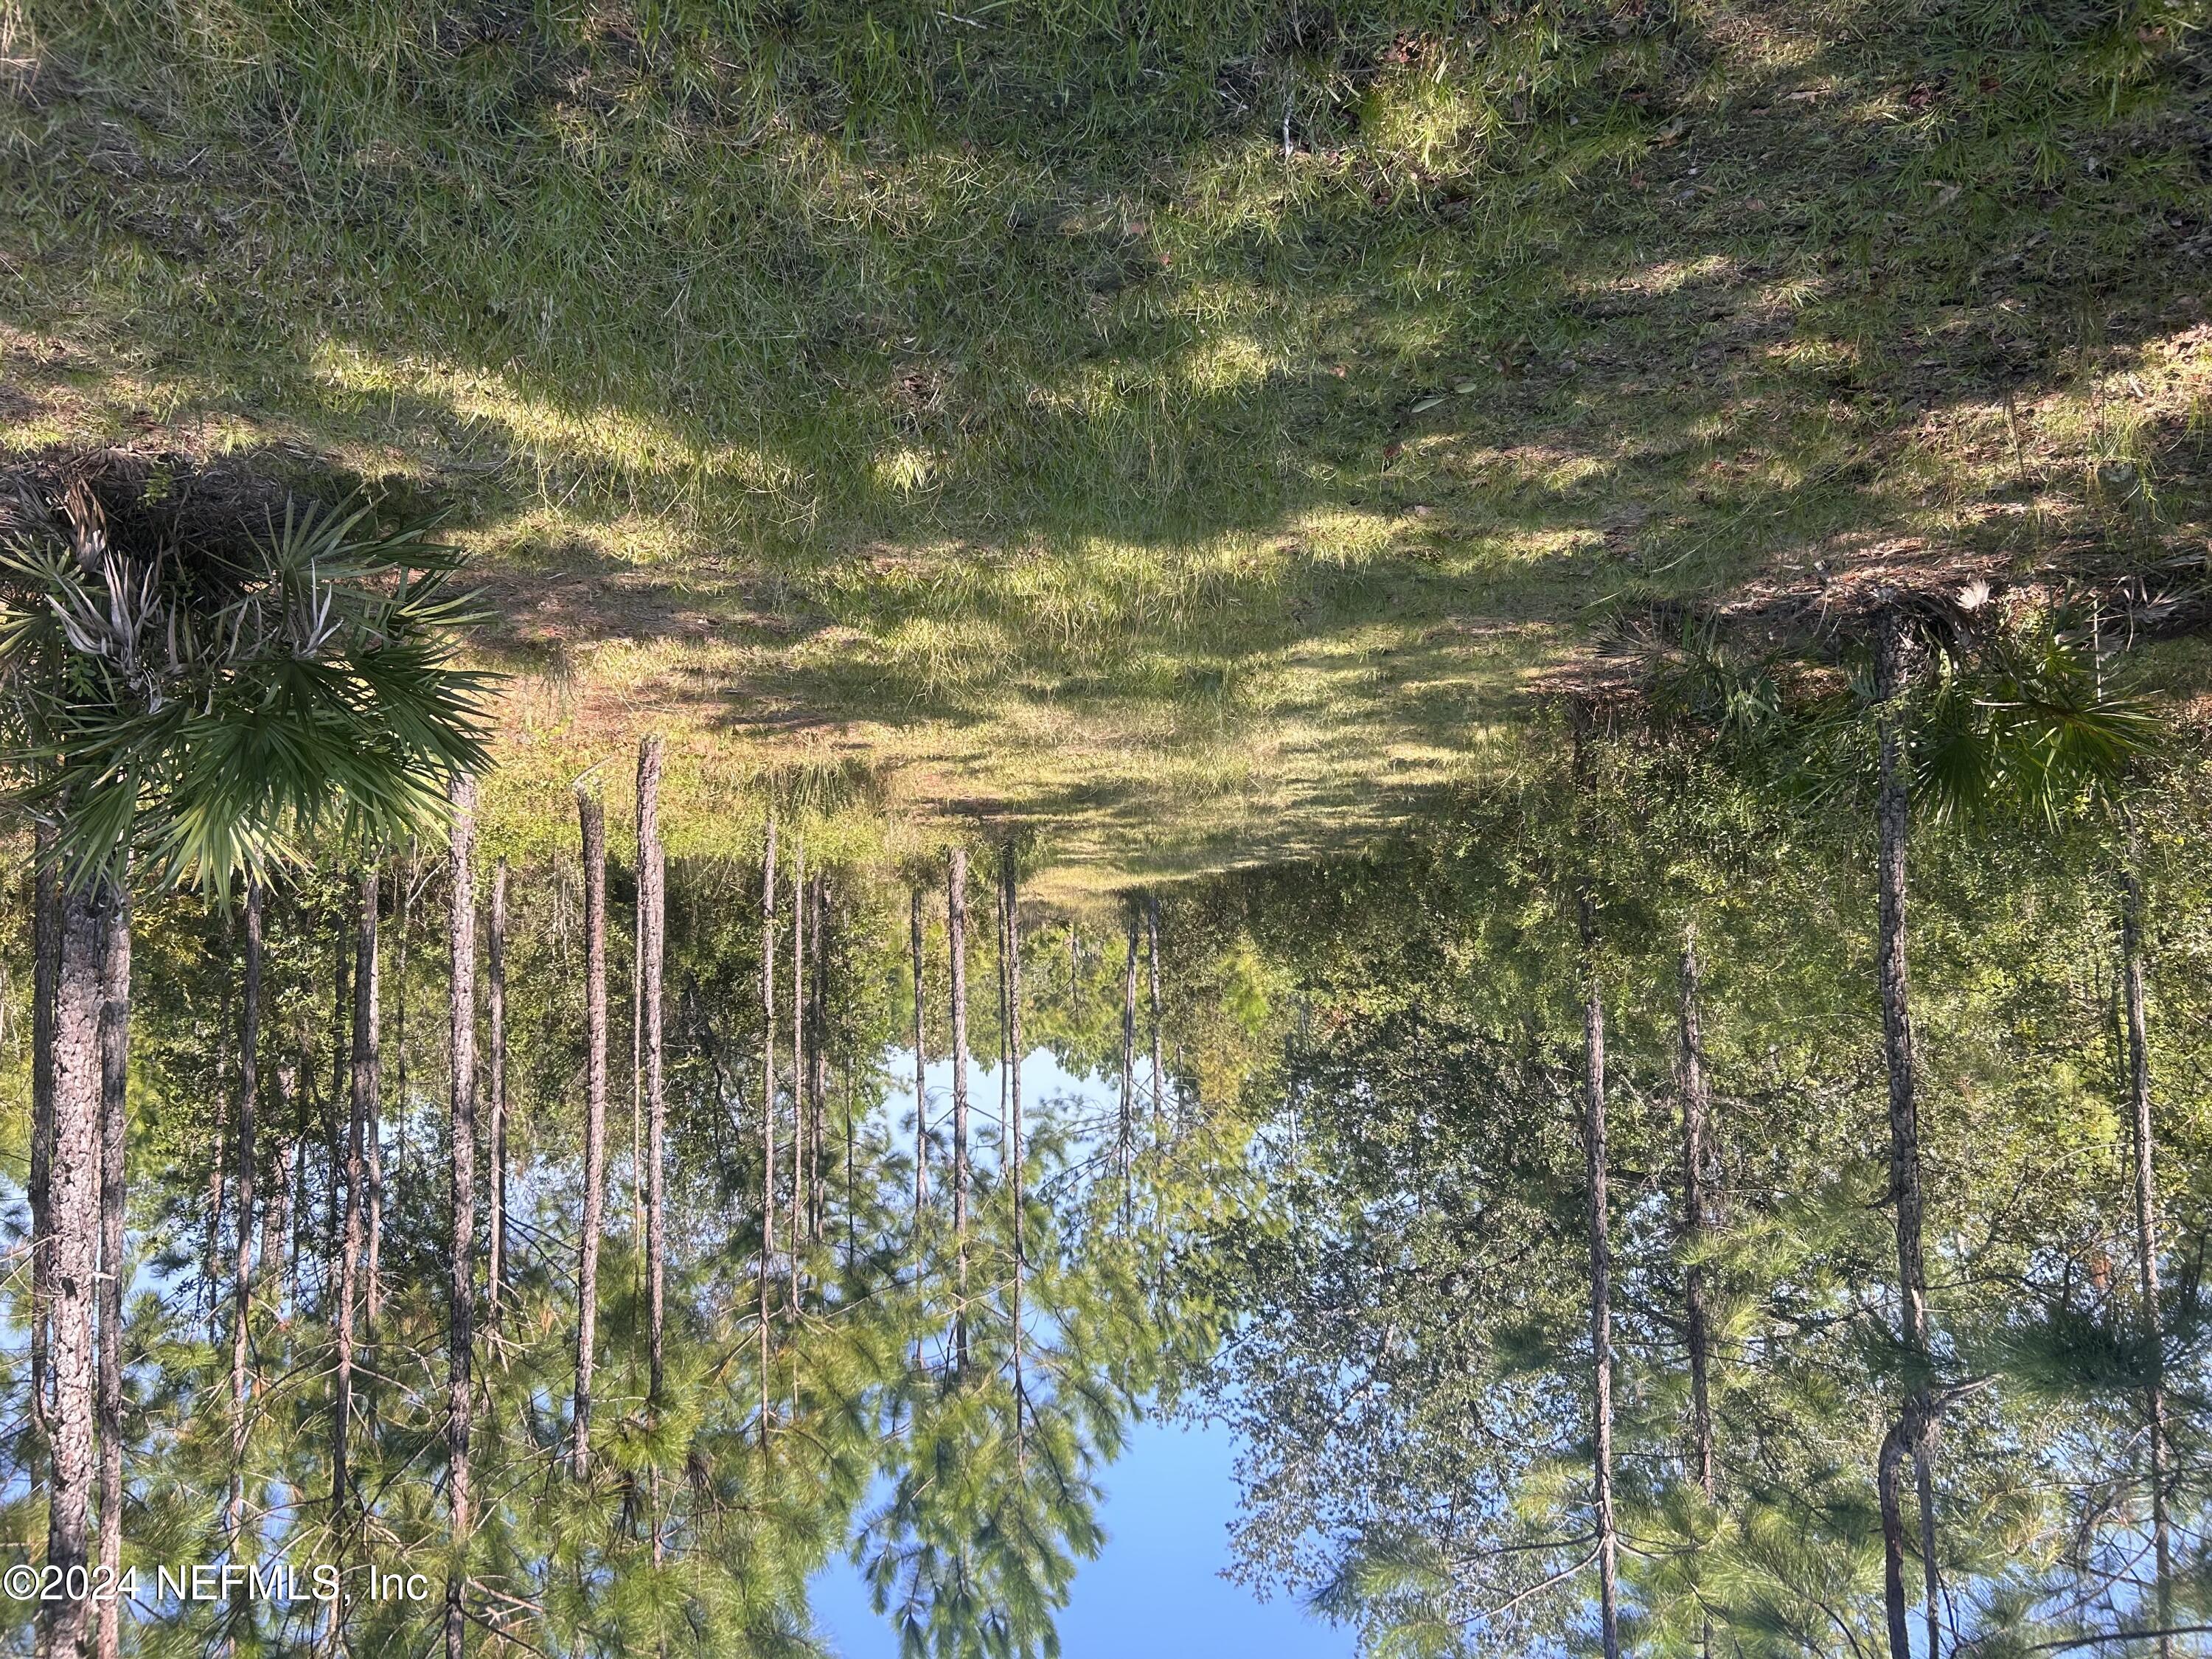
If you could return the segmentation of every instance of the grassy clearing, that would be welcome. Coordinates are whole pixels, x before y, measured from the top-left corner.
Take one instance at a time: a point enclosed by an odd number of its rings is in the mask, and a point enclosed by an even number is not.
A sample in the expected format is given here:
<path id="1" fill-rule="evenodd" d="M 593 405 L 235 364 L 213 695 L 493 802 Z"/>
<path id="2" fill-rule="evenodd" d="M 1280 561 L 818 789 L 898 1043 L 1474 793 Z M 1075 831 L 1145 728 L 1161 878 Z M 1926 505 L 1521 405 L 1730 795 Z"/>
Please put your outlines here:
<path id="1" fill-rule="evenodd" d="M 1175 0 L 1148 5 L 345 4 L 0 0 L 0 412 L 10 446 L 119 437 L 202 449 L 274 443 L 445 503 L 494 576 L 519 825 L 555 784 L 648 720 L 678 731 L 695 805 L 718 810 L 769 773 L 903 817 L 1002 812 L 1045 824 L 1067 860 L 1164 870 L 1322 844 L 1384 822 L 1424 787 L 1466 773 L 1530 679 L 1576 657 L 1618 605 L 1798 588 L 1889 560 L 2120 571 L 2204 551 L 2212 366 L 2203 272 L 2212 258 L 2212 84 L 2203 1 L 1492 5 Z M 2197 653 L 2165 658 L 2182 690 L 2203 679 Z"/>

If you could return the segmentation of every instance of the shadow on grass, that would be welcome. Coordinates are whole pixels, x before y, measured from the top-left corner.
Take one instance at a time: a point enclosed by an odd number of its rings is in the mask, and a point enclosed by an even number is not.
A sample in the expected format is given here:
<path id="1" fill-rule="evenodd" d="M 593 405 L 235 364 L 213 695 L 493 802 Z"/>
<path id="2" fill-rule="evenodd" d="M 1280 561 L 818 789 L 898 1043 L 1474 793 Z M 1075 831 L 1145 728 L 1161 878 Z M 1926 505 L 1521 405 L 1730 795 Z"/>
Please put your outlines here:
<path id="1" fill-rule="evenodd" d="M 1157 813 L 1163 754 L 1212 753 L 1206 793 L 1326 823 L 1376 813 L 1407 751 L 1453 750 L 1620 608 L 1824 588 L 1871 547 L 2015 568 L 2091 545 L 2148 559 L 2203 525 L 2203 330 L 2191 307 L 2207 108 L 2202 40 L 2084 11 L 2027 32 L 2010 7 L 1920 14 L 1858 4 L 1723 7 L 1687 21 L 1656 5 L 1447 23 L 1363 7 L 1257 6 L 1121 27 L 961 20 L 922 4 L 659 30 L 613 7 L 574 27 L 410 10 L 372 40 L 351 17 L 289 13 L 228 54 L 32 7 L 35 46 L 8 109 L 27 229 L 9 246 L 10 424 L 28 437 L 196 429 L 200 442 L 280 436 L 447 501 L 489 571 L 502 657 L 589 676 L 611 644 L 647 654 L 629 699 L 769 741 L 849 730 L 961 732 L 997 799 L 1081 811 L 1123 836 Z"/>

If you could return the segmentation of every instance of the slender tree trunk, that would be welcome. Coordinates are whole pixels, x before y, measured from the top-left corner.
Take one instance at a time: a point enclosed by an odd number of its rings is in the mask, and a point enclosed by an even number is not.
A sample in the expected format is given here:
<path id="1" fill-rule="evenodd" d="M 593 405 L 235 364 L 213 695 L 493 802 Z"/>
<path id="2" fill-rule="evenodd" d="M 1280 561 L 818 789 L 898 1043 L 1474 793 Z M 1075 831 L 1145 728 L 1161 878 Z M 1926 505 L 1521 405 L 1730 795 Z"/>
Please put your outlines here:
<path id="1" fill-rule="evenodd" d="M 1878 980 L 1882 1009 L 1889 1103 L 1892 1190 L 1899 1268 L 1901 1342 L 1919 1372 L 1901 1419 L 1915 1430 L 1911 1446 L 1919 1487 L 1927 1652 L 1923 1659 L 1938 1659 L 1939 1589 L 1933 1539 L 1931 1456 L 1935 1423 L 1927 1377 L 1929 1340 L 1923 1236 L 1923 1196 L 1912 1035 L 1910 1023 L 1907 942 L 1906 847 L 1909 827 L 1909 762 L 1904 752 L 1903 700 L 1916 648 L 1905 618 L 1896 613 L 1885 619 L 1877 636 L 1876 694 L 1879 700 L 1880 781 L 1878 798 Z M 1892 1659 L 1909 1659 L 1900 1648 Z"/>
<path id="2" fill-rule="evenodd" d="M 1589 1205 L 1595 1525 L 1601 1583 L 1601 1634 L 1605 1659 L 1619 1659 L 1618 1553 L 1613 1496 L 1613 1425 L 1609 1217 L 1605 1087 L 1605 1033 L 1601 986 L 1597 967 L 1594 901 L 1586 890 L 1579 900 L 1580 927 L 1587 988 L 1584 1011 L 1585 1151 Z"/>
<path id="3" fill-rule="evenodd" d="M 799 1250 L 805 1239 L 802 1199 L 806 1180 L 807 1151 L 806 1072 L 805 1049 L 806 994 L 805 973 L 805 939 L 807 928 L 805 850 L 803 838 L 794 844 L 792 884 L 793 914 L 791 1077 L 793 1152 L 787 1237 L 791 1255 L 790 1305 L 794 1313 L 799 1306 L 801 1266 Z"/>
<path id="4" fill-rule="evenodd" d="M 758 1322 L 761 1443 L 764 1453 L 769 1447 L 771 1427 L 771 1361 L 772 1270 L 775 1250 L 776 1173 L 776 1134 L 775 1095 L 776 824 L 772 810 L 765 823 L 763 883 L 761 990 L 763 1021 L 762 1054 L 762 1130 L 763 1155 Z"/>
<path id="5" fill-rule="evenodd" d="M 495 862 L 489 902 L 487 970 L 489 1151 L 490 1159 L 487 1325 L 495 1330 L 507 1284 L 507 1100 L 505 959 L 508 865 L 503 854 Z"/>
<path id="6" fill-rule="evenodd" d="M 810 1142 L 813 1155 L 808 1170 L 811 1197 L 810 1221 L 811 1235 L 818 1244 L 826 1237 L 829 1158 L 827 1153 L 828 1121 L 828 982 L 827 955 L 830 902 L 828 872 L 817 866 L 812 889 L 813 921 L 810 932 L 812 956 L 811 992 L 808 1006 L 810 1024 L 808 1099 L 811 1115 Z"/>
<path id="7" fill-rule="evenodd" d="M 926 1071 L 923 901 L 920 888 L 910 890 L 910 942 L 914 996 L 914 1034 L 915 1104 L 915 1207 L 917 1223 L 927 1205 L 928 1194 L 927 1129 Z"/>
<path id="8" fill-rule="evenodd" d="M 404 1186 L 409 1177 L 409 1133 L 413 1100 L 410 1090 L 407 1031 L 409 947 L 411 940 L 411 910 L 416 866 L 416 846 L 412 841 L 398 872 L 398 933 L 393 964 L 395 1107 L 398 1114 L 392 1175 Z M 382 1291 L 380 1274 L 371 1272 L 370 1316 L 373 1323 L 380 1311 Z M 377 1262 L 380 1229 L 373 1225 L 371 1237 L 371 1264 Z"/>
<path id="9" fill-rule="evenodd" d="M 332 1521 L 342 1540 L 350 1538 L 355 1522 L 348 1443 L 352 1414 L 356 1310 L 361 1291 L 367 1172 L 365 1146 L 380 1083 L 378 942 L 380 876 L 373 862 L 362 870 L 355 945 L 350 1054 L 350 1086 L 344 1162 L 344 1204 L 336 1316 L 337 1360 L 332 1419 Z"/>
<path id="10" fill-rule="evenodd" d="M 1884 1437 L 1878 1464 L 1878 1504 L 1883 1541 L 1886 1626 L 1893 1659 L 1910 1659 L 1910 1635 L 1905 1576 L 1904 1522 L 1902 1513 L 1903 1467 L 1916 1432 L 1912 1420 L 1913 1408 L 1909 1403 L 1904 1414 Z"/>
<path id="11" fill-rule="evenodd" d="M 337 1263 L 343 1228 L 344 1136 L 344 1105 L 349 1097 L 351 1056 L 353 936 L 357 921 L 343 905 L 331 915 L 332 998 L 330 1029 L 331 1087 L 323 1111 L 327 1178 L 324 1252 L 326 1302 L 331 1293 L 331 1268 Z M 313 1065 L 303 1043 L 300 1063 L 303 1074 L 313 1077 Z M 265 1247 L 260 1258 L 265 1275 L 271 1256 Z M 283 1127 L 289 1129 L 295 1120 L 287 1116 Z M 305 1120 L 299 1120 L 301 1134 L 305 1134 Z"/>
<path id="12" fill-rule="evenodd" d="M 283 1119 L 283 1131 L 272 1137 L 269 1155 L 270 1189 L 264 1204 L 258 1256 L 266 1273 L 274 1273 L 274 1289 L 267 1291 L 270 1300 L 289 1318 L 296 1291 L 288 1257 L 294 1198 L 292 1164 L 298 1133 L 292 1131 L 299 1115 L 293 1083 L 304 1064 L 304 1056 L 301 1066 L 288 1066 L 278 1072 L 279 1105 Z"/>
<path id="13" fill-rule="evenodd" d="M 572 1462 L 577 1478 L 586 1476 L 590 1468 L 590 1419 L 595 1351 L 599 1241 L 604 1213 L 608 1060 L 605 967 L 605 836 L 603 805 L 596 797 L 580 787 L 577 792 L 582 844 L 586 930 L 586 1112 L 583 1204 L 580 1250 L 576 1372 L 572 1421 Z"/>
<path id="14" fill-rule="evenodd" d="M 650 1393 L 657 1404 L 662 1390 L 664 1372 L 665 1252 L 665 1106 L 663 1069 L 664 1016 L 662 978 L 665 946 L 665 857 L 659 835 L 659 793 L 664 761 L 661 738 L 649 735 L 641 746 L 638 781 L 639 924 L 646 1128 L 645 1206 L 648 1283 Z"/>
<path id="15" fill-rule="evenodd" d="M 477 1146 L 475 1014 L 476 920 L 473 876 L 476 780 L 465 774 L 454 781 L 450 853 L 450 1076 L 452 1253 L 449 1297 L 449 1394 L 447 1431 L 453 1556 L 446 1580 L 444 1629 L 447 1659 L 461 1659 L 465 1650 L 468 1545 L 473 1523 L 471 1456 L 473 1395 L 475 1164 Z"/>
<path id="16" fill-rule="evenodd" d="M 245 894 L 245 954 L 240 1054 L 240 1079 L 235 1139 L 235 1244 L 231 1364 L 231 1469 L 225 1534 L 234 1560 L 244 1552 L 245 1455 L 249 1422 L 250 1385 L 249 1360 L 252 1266 L 253 1184 L 256 1157 L 256 1115 L 258 1105 L 258 1046 L 264 950 L 264 888 L 258 878 L 248 877 Z"/>
<path id="17" fill-rule="evenodd" d="M 287 1238 L 288 1262 L 287 1283 L 295 1306 L 305 1299 L 304 1282 L 301 1272 L 301 1235 L 306 1231 L 304 1219 L 308 1202 L 307 1161 L 307 1138 L 303 1128 L 293 1143 L 290 1191 L 293 1194 L 288 1218 L 290 1224 Z M 326 1300 L 330 1289 L 327 1279 L 323 1291 Z"/>
<path id="18" fill-rule="evenodd" d="M 33 1019 L 32 1076 L 33 1125 L 29 1161 L 29 1203 L 31 1213 L 31 1324 L 28 1361 L 31 1419 L 42 1430 L 47 1420 L 49 1291 L 53 1244 L 50 1218 L 50 1176 L 54 1127 L 56 1003 L 60 934 L 60 904 L 55 830 L 41 823 L 34 835 L 33 927 Z"/>
<path id="19" fill-rule="evenodd" d="M 2145 1398 L 2151 1469 L 2150 1492 L 2156 1577 L 2157 1625 L 2163 1632 L 2172 1625 L 2172 1561 L 2166 1498 L 2168 1450 L 2162 1368 L 2162 1336 L 2153 1130 L 2142 940 L 2142 896 L 2139 878 L 2131 865 L 2121 869 L 2123 984 L 2127 1030 L 2142 1330 L 2153 1368 Z M 2160 1659 L 2171 1659 L 2172 1637 L 2161 1634 L 2158 1639 Z"/>
<path id="20" fill-rule="evenodd" d="M 398 931 L 393 955 L 392 995 L 394 1018 L 395 1103 L 402 1127 L 402 1139 L 396 1152 L 404 1154 L 404 1124 L 408 1106 L 405 1026 L 407 947 L 411 932 L 411 892 L 414 857 L 411 842 L 406 857 L 395 862 L 393 906 Z M 368 1246 L 366 1267 L 366 1319 L 372 1331 L 382 1313 L 383 1284 L 380 1268 L 382 1228 L 386 1192 L 381 1127 L 381 1071 L 380 1064 L 380 1086 L 371 1099 L 366 1139 L 369 1188 Z"/>
<path id="21" fill-rule="evenodd" d="M 1024 1163 L 1020 1067 L 1023 1055 L 1018 870 L 1013 846 L 1009 842 L 1001 850 L 1003 934 L 1001 950 L 1005 967 L 1008 1065 L 1008 1150 L 1012 1221 L 1012 1298 L 1010 1326 L 1018 1466 L 1025 1456 L 1023 1296 L 1024 1288 Z"/>
<path id="22" fill-rule="evenodd" d="M 1164 1076 L 1162 996 L 1160 950 L 1160 908 L 1157 896 L 1147 892 L 1146 902 L 1146 954 L 1149 982 L 1150 1056 L 1152 1069 L 1152 1106 L 1156 1133 L 1164 1118 Z"/>
<path id="23" fill-rule="evenodd" d="M 1693 1439 L 1691 1462 L 1698 1483 L 1709 1503 L 1715 1498 L 1714 1440 L 1710 1398 L 1710 1340 L 1702 1249 L 1710 1212 L 1705 1185 L 1711 1093 L 1705 1068 L 1698 1002 L 1700 972 L 1694 926 L 1685 927 L 1680 961 L 1680 1073 L 1683 1125 L 1683 1241 L 1686 1264 L 1685 1271 L 1686 1332 L 1691 1372 Z"/>
<path id="24" fill-rule="evenodd" d="M 60 896 L 53 1040 L 53 1137 L 48 1176 L 48 1220 L 52 1246 L 50 1279 L 51 1364 L 55 1396 L 50 1420 L 49 1526 L 46 1565 L 67 1574 L 88 1567 L 88 1515 L 94 1478 L 95 1380 L 93 1333 L 99 1236 L 101 1095 L 100 1030 L 110 910 L 116 896 L 108 884 L 98 880 Z M 82 1659 L 88 1634 L 88 1601 L 72 1598 L 41 1604 L 42 1652 L 63 1659 Z"/>
<path id="25" fill-rule="evenodd" d="M 634 1253 L 642 1259 L 647 1224 L 646 1176 L 644 1143 L 644 1037 L 645 917 L 646 895 L 644 802 L 646 760 L 644 741 L 641 743 L 637 803 L 641 815 L 636 829 L 635 901 L 633 910 L 632 1015 L 630 1031 L 632 1040 L 631 1238 Z"/>
<path id="26" fill-rule="evenodd" d="M 1134 1066 L 1139 949 L 1139 919 L 1133 906 L 1127 920 L 1119 1114 L 1119 1149 L 1124 1191 L 1124 1214 L 1127 1220 L 1133 1203 L 1132 1187 L 1134 1141 L 1133 1103 L 1135 1085 Z"/>
<path id="27" fill-rule="evenodd" d="M 951 1054 L 953 1073 L 953 1141 L 952 1199 L 956 1260 L 957 1297 L 955 1324 L 955 1356 L 957 1370 L 964 1376 L 969 1356 L 966 1308 L 968 1276 L 969 1121 L 967 994 L 965 947 L 967 854 L 957 847 L 950 855 L 948 875 L 948 925 L 951 983 Z"/>
<path id="28" fill-rule="evenodd" d="M 127 1078 L 131 986 L 131 904 L 127 884 L 116 890 L 109 913 L 104 968 L 105 991 L 100 1033 L 101 1055 L 100 1352 L 98 1367 L 100 1460 L 100 1563 L 110 1584 L 120 1583 L 123 1533 L 123 1394 L 122 1376 L 123 1309 L 128 1273 L 125 1254 L 126 1188 Z M 120 1642 L 120 1600 L 105 1602 L 97 1638 L 100 1659 L 118 1659 Z"/>

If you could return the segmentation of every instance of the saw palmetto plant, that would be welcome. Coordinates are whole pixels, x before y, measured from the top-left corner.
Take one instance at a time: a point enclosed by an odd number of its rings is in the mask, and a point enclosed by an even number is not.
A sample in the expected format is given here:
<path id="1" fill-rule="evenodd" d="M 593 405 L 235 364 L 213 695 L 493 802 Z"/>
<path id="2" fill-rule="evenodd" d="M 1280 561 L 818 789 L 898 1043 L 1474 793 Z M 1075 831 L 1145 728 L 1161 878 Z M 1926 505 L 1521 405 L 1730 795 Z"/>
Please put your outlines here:
<path id="1" fill-rule="evenodd" d="M 269 495 L 236 503 L 228 520 L 170 505 L 191 488 L 162 469 L 76 467 L 51 488 L 24 484 L 0 545 L 0 668 L 10 726 L 5 750 L 21 805 L 55 824 L 64 866 L 82 875 L 116 871 L 133 854 L 156 884 L 200 884 L 222 895 L 237 872 L 258 873 L 286 862 L 313 835 L 381 842 L 439 819 L 447 779 L 485 763 L 483 708 L 490 677 L 454 665 L 457 636 L 479 618 L 471 596 L 458 586 L 459 555 L 428 540 L 429 523 L 380 526 L 367 504 L 347 509 Z"/>

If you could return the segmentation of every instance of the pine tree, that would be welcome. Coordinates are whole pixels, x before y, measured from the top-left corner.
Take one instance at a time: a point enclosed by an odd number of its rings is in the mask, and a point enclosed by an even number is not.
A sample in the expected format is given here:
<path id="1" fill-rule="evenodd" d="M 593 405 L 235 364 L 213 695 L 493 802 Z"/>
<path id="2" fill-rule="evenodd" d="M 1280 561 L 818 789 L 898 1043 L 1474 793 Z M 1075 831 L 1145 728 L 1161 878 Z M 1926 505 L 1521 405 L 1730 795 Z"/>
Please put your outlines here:
<path id="1" fill-rule="evenodd" d="M 239 1059 L 240 1069 L 235 1134 L 235 1249 L 231 1341 L 231 1474 L 224 1531 L 234 1560 L 245 1552 L 246 1466 L 252 1382 L 248 1370 L 252 1277 L 253 1201 L 264 961 L 264 890 L 258 879 L 248 878 L 244 906 L 245 959 Z"/>
<path id="2" fill-rule="evenodd" d="M 758 1268 L 758 1342 L 760 1407 L 758 1431 L 763 1453 L 769 1449 L 771 1430 L 772 1275 L 775 1249 L 775 1216 L 777 1198 L 775 1082 L 776 828 L 772 809 L 765 821 L 762 896 L 760 992 L 763 1013 L 761 1121 L 763 1165 L 761 1196 L 761 1240 Z"/>
<path id="3" fill-rule="evenodd" d="M 50 1286 L 51 1353 L 55 1401 L 51 1415 L 47 1566 L 66 1575 L 88 1565 L 88 1511 L 93 1487 L 94 1376 L 93 1334 L 98 1244 L 101 1091 L 100 1026 L 113 889 L 96 879 L 64 884 L 60 899 L 53 1048 L 54 1129 L 49 1170 L 48 1223 L 53 1242 Z M 79 1659 L 85 1651 L 89 1602 L 73 1597 L 40 1604 L 45 1652 Z"/>
<path id="4" fill-rule="evenodd" d="M 665 1357 L 665 1151 L 666 1117 L 663 1060 L 663 970 L 665 904 L 665 861 L 659 835 L 659 793 L 662 767 L 662 745 L 658 735 L 647 737 L 641 744 L 638 780 L 639 948 L 647 1122 L 645 1155 L 646 1247 L 647 1255 L 650 1390 L 656 1402 L 662 1392 Z"/>
<path id="5" fill-rule="evenodd" d="M 910 890 L 909 926 L 913 995 L 913 1042 L 915 1069 L 915 1139 L 914 1188 L 915 1224 L 918 1231 L 928 1195 L 927 1124 L 926 1066 L 923 904 L 921 890 L 917 886 Z"/>
<path id="6" fill-rule="evenodd" d="M 469 1546 L 474 1522 L 471 1458 L 473 1406 L 476 1115 L 475 984 L 476 921 L 473 872 L 476 789 L 474 778 L 464 774 L 453 784 L 449 869 L 451 1210 L 452 1217 L 448 1331 L 447 1480 L 453 1553 L 446 1577 L 444 1632 L 447 1659 L 462 1659 L 465 1645 Z"/>
<path id="7" fill-rule="evenodd" d="M 956 1260 L 955 1365 L 964 1376 L 969 1360 L 968 1292 L 969 1269 L 968 1236 L 970 1173 L 969 1163 L 968 1016 L 965 944 L 967 854 L 964 848 L 955 847 L 949 855 L 947 887 L 951 1012 L 951 1051 L 953 1075 L 952 1214 Z"/>
<path id="8" fill-rule="evenodd" d="M 488 1325 L 495 1330 L 507 1289 L 508 1177 L 508 1104 L 506 956 L 507 924 L 507 906 L 509 866 L 502 854 L 495 861 L 489 902 L 487 937 L 488 1135 L 490 1176 L 488 1188 L 489 1206 L 486 1313 Z"/>
<path id="9" fill-rule="evenodd" d="M 596 1352 L 599 1243 L 604 1210 L 605 1119 L 608 1086 L 605 964 L 605 835 L 603 807 L 596 796 L 580 785 L 576 791 L 582 843 L 586 945 L 586 1106 L 584 1130 L 584 1187 L 579 1255 L 577 1328 L 571 1433 L 571 1462 L 576 1477 L 582 1479 L 590 1471 L 592 1392 Z"/>
<path id="10" fill-rule="evenodd" d="M 123 1466 L 123 1311 L 128 1267 L 125 1251 L 127 1131 L 126 1113 L 131 990 L 131 899 L 127 885 L 118 887 L 108 913 L 100 1036 L 101 1066 L 100 1207 L 100 1350 L 98 1368 L 100 1460 L 100 1564 L 108 1583 L 121 1582 L 124 1499 Z M 120 1604 L 110 1600 L 102 1608 L 97 1640 L 100 1659 L 116 1659 L 120 1646 Z"/>

